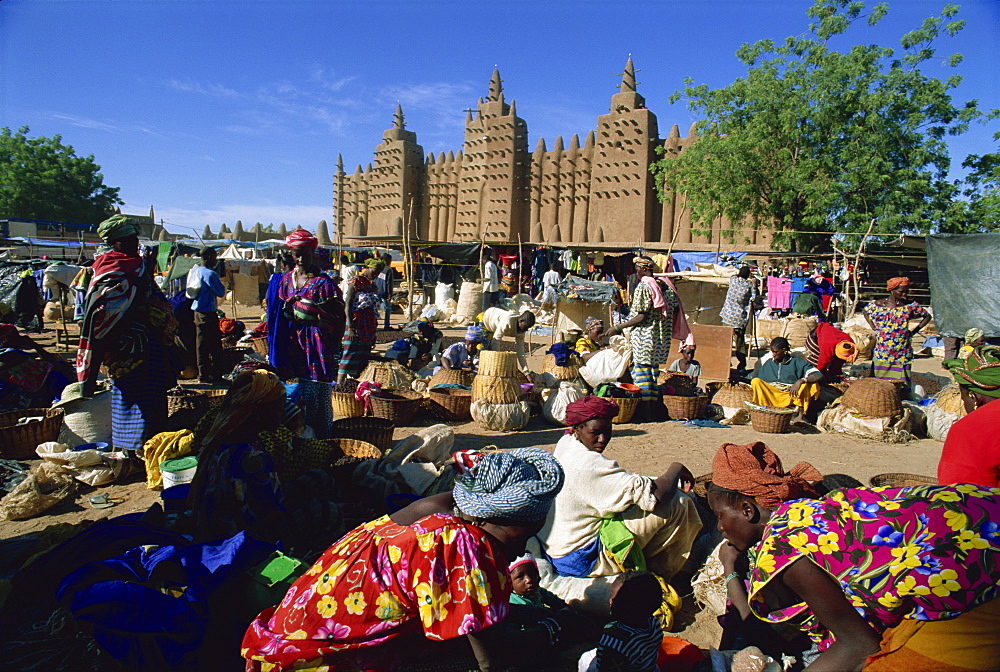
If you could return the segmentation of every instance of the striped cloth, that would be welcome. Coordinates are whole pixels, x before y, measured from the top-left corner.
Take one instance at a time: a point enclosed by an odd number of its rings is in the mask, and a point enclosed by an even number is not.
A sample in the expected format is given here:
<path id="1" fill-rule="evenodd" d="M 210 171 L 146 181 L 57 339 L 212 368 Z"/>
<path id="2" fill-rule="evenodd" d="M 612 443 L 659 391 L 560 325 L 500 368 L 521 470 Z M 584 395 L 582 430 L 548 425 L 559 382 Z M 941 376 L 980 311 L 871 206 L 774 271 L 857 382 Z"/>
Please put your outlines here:
<path id="1" fill-rule="evenodd" d="M 539 448 L 520 448 L 508 453 L 490 453 L 469 469 L 456 477 L 453 493 L 456 505 L 464 513 L 475 518 L 488 519 L 501 519 L 528 522 L 538 520 L 545 517 L 553 500 L 563 486 L 564 473 L 558 462 L 551 454 Z"/>
<path id="2" fill-rule="evenodd" d="M 117 450 L 141 450 L 144 443 L 165 428 L 167 417 L 167 402 L 166 393 L 177 381 L 169 370 L 166 351 L 153 340 L 149 340 L 144 364 L 131 374 L 113 380 L 111 403 L 112 421 L 112 445 Z"/>
<path id="3" fill-rule="evenodd" d="M 631 371 L 634 383 L 640 388 L 641 395 L 641 399 L 645 401 L 656 400 L 658 393 L 656 384 L 657 370 L 651 365 L 647 364 L 633 363 Z"/>
<path id="4" fill-rule="evenodd" d="M 650 616 L 644 628 L 635 628 L 618 621 L 614 621 L 606 625 L 599 640 L 594 669 L 627 669 L 633 672 L 655 672 L 657 668 L 657 657 L 663 638 L 663 631 L 656 616 Z M 615 666 L 616 662 L 620 664 L 624 662 L 624 666 Z"/>
<path id="5" fill-rule="evenodd" d="M 347 338 L 345 337 L 343 344 L 343 351 L 340 360 L 338 375 L 345 375 L 351 377 L 356 377 L 363 371 L 368 362 L 371 352 L 373 346 L 373 342 Z"/>

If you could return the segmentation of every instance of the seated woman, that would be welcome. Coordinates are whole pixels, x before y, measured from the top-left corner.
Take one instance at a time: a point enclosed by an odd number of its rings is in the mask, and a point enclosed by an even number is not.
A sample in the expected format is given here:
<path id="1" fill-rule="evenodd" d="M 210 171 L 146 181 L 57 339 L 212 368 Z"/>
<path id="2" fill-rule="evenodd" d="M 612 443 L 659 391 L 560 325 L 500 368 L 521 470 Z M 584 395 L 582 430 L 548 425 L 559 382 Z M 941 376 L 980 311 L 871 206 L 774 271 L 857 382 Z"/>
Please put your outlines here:
<path id="1" fill-rule="evenodd" d="M 611 579 L 627 569 L 648 569 L 667 581 L 686 563 L 693 542 L 701 530 L 702 524 L 693 498 L 688 495 L 693 479 L 687 468 L 675 462 L 657 479 L 627 472 L 614 461 L 601 456 L 611 439 L 611 420 L 618 412 L 617 405 L 600 397 L 588 396 L 567 405 L 565 422 L 570 428 L 557 444 L 554 453 L 566 472 L 566 485 L 556 498 L 551 514 L 538 538 L 554 573 L 542 573 L 542 586 L 572 606 L 607 615 Z"/>
<path id="2" fill-rule="evenodd" d="M 515 311 L 496 307 L 492 307 L 485 310 L 479 317 L 479 322 L 485 333 L 486 341 L 490 342 L 494 339 L 513 339 L 515 343 L 515 351 L 517 355 L 518 364 L 522 372 L 528 372 L 524 342 L 526 333 L 535 323 L 535 315 L 531 311 L 525 310 L 519 314 Z"/>
<path id="3" fill-rule="evenodd" d="M 575 349 L 581 356 L 584 362 L 588 361 L 595 353 L 603 347 L 599 342 L 604 333 L 604 321 L 594 317 L 587 317 L 585 323 L 585 333 L 577 341 L 575 345 Z"/>
<path id="4" fill-rule="evenodd" d="M 20 334 L 14 325 L 0 323 L 0 412 L 30 408 L 46 408 L 59 399 L 62 391 L 73 380 L 73 368 L 66 361 L 37 344 L 28 336 Z"/>
<path id="5" fill-rule="evenodd" d="M 752 403 L 760 405 L 779 407 L 799 406 L 803 413 L 808 412 L 809 403 L 820 395 L 818 383 L 823 379 L 823 374 L 804 359 L 792 356 L 789 342 L 784 337 L 776 337 L 770 344 L 770 357 L 766 357 L 751 377 Z"/>
<path id="6" fill-rule="evenodd" d="M 700 363 L 694 359 L 696 351 L 696 346 L 692 345 L 685 345 L 680 348 L 680 357 L 671 364 L 668 369 L 671 372 L 682 373 L 691 377 L 693 386 L 697 387 L 698 381 L 701 371 Z"/>
<path id="7" fill-rule="evenodd" d="M 496 626 L 508 613 L 511 584 L 507 564 L 524 552 L 525 541 L 539 530 L 551 504 L 563 483 L 563 472 L 557 460 L 539 448 L 521 448 L 508 453 L 490 453 L 456 479 L 453 491 L 418 500 L 400 511 L 357 527 L 329 548 L 305 575 L 297 580 L 278 606 L 265 610 L 252 622 L 244 637 L 242 651 L 250 669 L 282 670 L 319 669 L 392 670 L 404 661 L 441 665 L 465 659 L 465 666 L 452 669 L 488 669 L 498 654 L 551 644 L 559 628 L 555 621 L 541 623 L 539 627 L 498 638 Z"/>
<path id="8" fill-rule="evenodd" d="M 828 322 L 821 322 L 809 334 L 805 342 L 806 356 L 806 361 L 814 367 L 822 374 L 824 382 L 829 383 L 838 382 L 844 379 L 843 368 L 844 363 L 852 363 L 857 359 L 859 352 L 851 337 Z"/>
<path id="9" fill-rule="evenodd" d="M 444 369 L 458 369 L 476 372 L 478 368 L 479 355 L 480 347 L 485 339 L 485 335 L 481 327 L 474 325 L 467 327 L 464 341 L 452 344 L 442 353 L 441 364 Z"/>
<path id="10" fill-rule="evenodd" d="M 946 438 L 937 470 L 938 480 L 940 484 L 971 483 L 988 487 L 1000 487 L 1000 432 L 995 431 L 1000 427 L 1000 404 L 995 403 L 1000 397 L 1000 348 L 993 346 L 978 346 L 966 359 L 958 358 L 946 360 L 945 365 L 949 368 L 958 384 L 968 414 L 953 424 Z"/>
<path id="11" fill-rule="evenodd" d="M 773 623 L 791 622 L 809 635 L 820 653 L 807 669 L 852 670 L 997 670 L 998 660 L 995 647 L 1000 638 L 1000 605 L 995 565 L 1000 543 L 997 521 L 1000 514 L 1000 491 L 971 485 L 841 489 L 819 499 L 796 499 L 808 493 L 797 479 L 777 477 L 767 484 L 748 475 L 765 466 L 747 468 L 748 455 L 737 461 L 729 460 L 729 471 L 714 472 L 708 499 L 725 539 L 738 551 L 750 554 L 748 608 L 757 618 Z M 730 580 L 731 597 L 739 582 Z"/>
<path id="12" fill-rule="evenodd" d="M 443 337 L 443 333 L 431 322 L 423 320 L 417 320 L 417 333 L 406 338 L 407 348 L 399 362 L 413 371 L 417 371 L 431 363 L 440 351 Z"/>

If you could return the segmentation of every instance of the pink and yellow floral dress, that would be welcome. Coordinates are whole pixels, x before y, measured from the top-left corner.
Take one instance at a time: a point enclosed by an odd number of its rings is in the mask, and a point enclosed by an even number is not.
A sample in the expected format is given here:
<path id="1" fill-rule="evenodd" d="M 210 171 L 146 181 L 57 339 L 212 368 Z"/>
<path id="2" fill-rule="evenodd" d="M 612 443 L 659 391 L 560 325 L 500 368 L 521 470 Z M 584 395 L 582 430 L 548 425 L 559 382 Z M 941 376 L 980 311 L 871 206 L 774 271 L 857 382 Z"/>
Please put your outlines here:
<path id="1" fill-rule="evenodd" d="M 956 486 L 924 486 L 897 488 L 844 489 L 822 500 L 797 500 L 785 503 L 773 513 L 760 543 L 751 550 L 750 606 L 759 618 L 773 622 L 791 622 L 807 633 L 822 652 L 836 640 L 804 602 L 783 608 L 774 607 L 768 584 L 791 564 L 803 558 L 815 563 L 841 584 L 846 597 L 871 626 L 881 633 L 907 619 L 934 621 L 951 619 L 1000 596 L 1000 489 L 965 484 Z"/>
<path id="2" fill-rule="evenodd" d="M 395 525 L 387 515 L 354 529 L 328 549 L 310 569 L 294 583 L 278 606 L 263 611 L 251 624 L 243 640 L 242 655 L 249 660 L 247 670 L 330 669 L 389 669 L 397 660 L 405 642 L 451 639 L 480 631 L 503 620 L 507 613 L 511 591 L 506 559 L 495 543 L 479 528 L 455 516 L 434 513 L 409 526 Z"/>

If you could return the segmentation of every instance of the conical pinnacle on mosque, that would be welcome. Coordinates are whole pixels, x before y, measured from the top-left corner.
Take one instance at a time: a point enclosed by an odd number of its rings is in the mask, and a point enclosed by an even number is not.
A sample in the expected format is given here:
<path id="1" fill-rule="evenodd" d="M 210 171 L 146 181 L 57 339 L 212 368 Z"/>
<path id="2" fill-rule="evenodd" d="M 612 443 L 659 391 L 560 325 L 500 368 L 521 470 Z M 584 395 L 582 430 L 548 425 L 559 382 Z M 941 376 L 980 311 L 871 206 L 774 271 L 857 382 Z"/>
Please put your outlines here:
<path id="1" fill-rule="evenodd" d="M 636 91 L 635 68 L 630 54 L 629 56 L 623 73 L 621 73 L 622 79 L 620 86 L 620 92 Z"/>
<path id="2" fill-rule="evenodd" d="M 344 174 L 344 167 L 342 155 L 341 153 L 338 153 L 337 163 L 336 165 L 337 171 L 336 169 L 337 174 Z"/>
<path id="3" fill-rule="evenodd" d="M 393 128 L 400 130 L 405 130 L 405 121 L 400 102 L 397 105 L 394 116 L 393 124 Z"/>
<path id="4" fill-rule="evenodd" d="M 283 222 L 279 225 L 277 233 L 281 238 L 285 238 L 288 234 L 286 224 Z"/>
<path id="5" fill-rule="evenodd" d="M 316 236 L 319 245 L 330 245 L 331 241 L 329 233 L 327 221 L 325 219 L 318 222 Z"/>
<path id="6" fill-rule="evenodd" d="M 214 236 L 209 225 L 206 225 L 203 231 L 202 236 L 202 240 L 211 240 Z"/>
<path id="7" fill-rule="evenodd" d="M 492 75 L 489 87 L 488 100 L 491 101 L 498 101 L 502 99 L 503 92 L 502 89 L 502 82 L 498 68 L 495 68 Z"/>

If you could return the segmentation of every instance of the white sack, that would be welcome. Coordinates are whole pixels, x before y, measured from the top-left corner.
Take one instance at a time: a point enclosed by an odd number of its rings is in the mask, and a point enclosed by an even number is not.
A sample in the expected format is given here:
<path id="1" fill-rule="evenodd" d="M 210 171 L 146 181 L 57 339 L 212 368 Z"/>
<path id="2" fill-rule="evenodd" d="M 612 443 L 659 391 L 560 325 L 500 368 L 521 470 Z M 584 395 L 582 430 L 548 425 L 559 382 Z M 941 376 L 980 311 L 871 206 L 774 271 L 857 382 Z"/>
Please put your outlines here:
<path id="1" fill-rule="evenodd" d="M 470 411 L 473 419 L 480 423 L 484 428 L 495 431 L 514 431 L 522 429 L 528 422 L 530 418 L 530 407 L 528 403 L 523 401 L 509 404 L 493 404 L 480 399 L 471 403 Z"/>
<path id="2" fill-rule="evenodd" d="M 625 338 L 621 336 L 613 336 L 609 346 L 602 349 L 590 357 L 584 365 L 580 367 L 580 374 L 591 387 L 595 388 L 602 383 L 616 381 L 625 374 L 632 362 L 632 350 Z"/>

